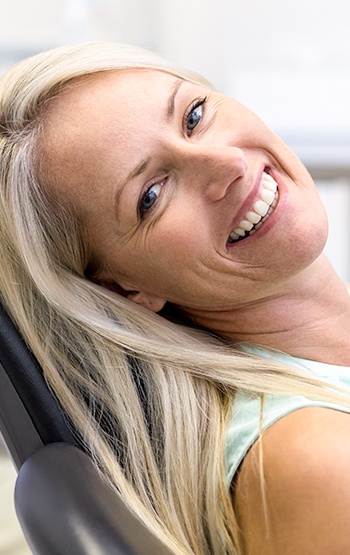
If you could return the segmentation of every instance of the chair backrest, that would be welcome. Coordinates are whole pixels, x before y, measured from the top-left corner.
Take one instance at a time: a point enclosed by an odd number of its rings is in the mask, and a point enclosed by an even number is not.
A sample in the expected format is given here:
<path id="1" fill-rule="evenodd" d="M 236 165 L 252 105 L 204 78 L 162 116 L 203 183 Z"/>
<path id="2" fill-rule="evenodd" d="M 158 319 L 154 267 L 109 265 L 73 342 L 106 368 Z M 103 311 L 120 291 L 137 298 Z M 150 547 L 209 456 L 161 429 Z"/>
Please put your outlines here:
<path id="1" fill-rule="evenodd" d="M 0 304 L 0 428 L 17 470 L 31 454 L 44 445 L 56 442 L 63 442 L 75 445 L 79 445 L 66 418 L 57 401 L 46 385 L 40 366 L 26 346 L 23 340 L 4 308 Z"/>
<path id="2" fill-rule="evenodd" d="M 0 304 L 0 430 L 16 467 L 19 471 L 16 487 L 15 500 L 17 514 L 25 536 L 34 554 L 41 555 L 133 555 L 170 555 L 169 551 L 158 541 L 128 509 L 118 494 L 112 491 L 96 470 L 89 456 L 85 453 L 59 404 L 47 386 L 40 368 L 4 309 Z"/>

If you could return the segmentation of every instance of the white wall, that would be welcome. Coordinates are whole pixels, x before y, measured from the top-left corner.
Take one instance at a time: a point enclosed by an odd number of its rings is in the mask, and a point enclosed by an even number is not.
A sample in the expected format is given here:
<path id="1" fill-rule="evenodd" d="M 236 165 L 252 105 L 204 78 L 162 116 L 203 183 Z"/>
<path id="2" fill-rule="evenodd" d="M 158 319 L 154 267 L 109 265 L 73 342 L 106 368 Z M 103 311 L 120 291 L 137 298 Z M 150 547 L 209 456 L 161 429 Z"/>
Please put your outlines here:
<path id="1" fill-rule="evenodd" d="M 5 0 L 0 0 L 0 59 L 6 64 L 18 55 L 20 56 L 66 43 L 90 40 L 111 40 L 138 44 L 149 47 L 156 47 L 153 41 L 148 38 L 152 36 L 153 19 L 151 15 L 157 11 L 153 9 L 153 0 Z"/>

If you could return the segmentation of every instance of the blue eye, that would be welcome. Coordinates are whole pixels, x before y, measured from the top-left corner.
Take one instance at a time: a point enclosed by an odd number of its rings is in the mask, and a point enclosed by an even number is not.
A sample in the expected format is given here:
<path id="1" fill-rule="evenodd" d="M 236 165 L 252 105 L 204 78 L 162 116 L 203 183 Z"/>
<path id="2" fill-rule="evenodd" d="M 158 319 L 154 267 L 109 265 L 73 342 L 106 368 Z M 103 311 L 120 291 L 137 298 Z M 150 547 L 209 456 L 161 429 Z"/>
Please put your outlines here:
<path id="1" fill-rule="evenodd" d="M 206 98 L 199 100 L 197 100 L 191 108 L 186 118 L 186 130 L 190 132 L 191 133 L 201 120 L 203 116 L 203 108 L 202 106 L 206 100 Z"/>
<path id="2" fill-rule="evenodd" d="M 139 208 L 138 206 L 140 218 L 142 219 L 148 210 L 150 210 L 157 200 L 159 196 L 164 181 L 160 182 L 162 183 L 157 183 L 150 186 L 141 198 L 139 204 Z"/>

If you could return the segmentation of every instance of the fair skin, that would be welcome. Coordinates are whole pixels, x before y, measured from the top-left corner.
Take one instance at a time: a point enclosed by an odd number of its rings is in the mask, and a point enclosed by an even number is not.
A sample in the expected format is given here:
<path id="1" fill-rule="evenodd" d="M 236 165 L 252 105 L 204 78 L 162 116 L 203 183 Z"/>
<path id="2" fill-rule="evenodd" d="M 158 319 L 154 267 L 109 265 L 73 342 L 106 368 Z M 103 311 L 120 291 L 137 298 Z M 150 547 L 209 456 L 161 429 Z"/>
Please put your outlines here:
<path id="1" fill-rule="evenodd" d="M 303 166 L 283 143 L 251 112 L 235 101 L 204 87 L 185 82 L 164 72 L 144 70 L 102 73 L 80 81 L 54 101 L 46 118 L 42 167 L 47 186 L 73 204 L 83 222 L 92 252 L 92 262 L 101 282 L 112 288 L 117 284 L 129 299 L 157 312 L 167 303 L 172 303 L 198 323 L 233 339 L 253 342 L 283 350 L 293 355 L 350 367 L 350 302 L 345 288 L 322 253 L 327 234 L 326 217 L 313 182 Z M 350 418 L 339 412 L 329 411 L 310 425 L 302 409 L 284 418 L 263 434 L 269 496 L 273 506 L 278 506 L 287 496 L 301 507 L 297 517 L 291 520 L 290 507 L 271 516 L 273 540 L 267 541 L 263 523 L 250 532 L 249 521 L 262 519 L 262 504 L 255 502 L 260 491 L 254 461 L 254 447 L 244 461 L 238 480 L 235 499 L 246 539 L 246 553 L 305 553 L 310 555 L 334 553 L 310 546 L 308 531 L 304 524 L 311 511 L 316 513 L 315 534 L 327 532 L 327 538 L 344 536 L 341 518 L 337 527 L 329 516 L 341 514 L 350 504 L 350 489 L 344 481 L 342 466 L 350 455 L 342 441 L 348 431 Z M 335 435 L 337 446 L 325 461 L 342 472 L 342 491 L 330 496 L 326 511 L 315 501 L 322 476 L 311 472 L 311 461 L 305 470 L 304 461 L 311 449 L 314 457 L 322 457 L 331 435 L 323 432 L 331 428 L 340 431 Z M 250 236 L 232 243 L 232 233 L 260 199 L 267 179 L 278 192 L 278 202 L 271 206 L 269 218 Z M 286 445 L 291 445 L 298 457 L 282 457 L 280 467 L 273 462 L 276 449 L 283 452 Z M 307 429 L 305 443 L 286 443 L 291 430 Z M 286 537 L 291 538 L 291 552 L 285 549 Z M 294 538 L 288 522 L 293 522 Z"/>
<path id="2" fill-rule="evenodd" d="M 350 552 L 349 516 L 350 512 L 350 479 L 348 470 L 350 453 L 349 439 L 350 429 L 350 419 L 348 414 L 328 409 L 312 407 L 298 410 L 282 418 L 262 434 L 265 482 L 265 489 L 267 497 L 267 521 L 263 509 L 261 482 L 259 473 L 258 452 L 258 445 L 254 445 L 243 463 L 237 479 L 234 501 L 245 547 L 244 555 L 345 555 Z"/>

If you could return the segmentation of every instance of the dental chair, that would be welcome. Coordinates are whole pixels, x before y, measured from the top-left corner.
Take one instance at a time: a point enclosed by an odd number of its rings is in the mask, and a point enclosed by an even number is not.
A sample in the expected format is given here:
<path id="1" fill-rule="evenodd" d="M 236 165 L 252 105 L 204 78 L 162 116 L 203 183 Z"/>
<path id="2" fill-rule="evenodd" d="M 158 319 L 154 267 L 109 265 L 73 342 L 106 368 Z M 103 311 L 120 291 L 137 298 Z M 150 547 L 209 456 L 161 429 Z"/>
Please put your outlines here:
<path id="1" fill-rule="evenodd" d="M 29 546 L 34 554 L 43 555 L 170 555 L 169 551 L 154 537 L 145 528 L 123 503 L 122 499 L 107 486 L 96 470 L 90 458 L 79 441 L 57 401 L 46 385 L 41 370 L 4 309 L 0 304 L 0 430 L 18 472 L 15 490 L 15 505 L 19 521 Z"/>

